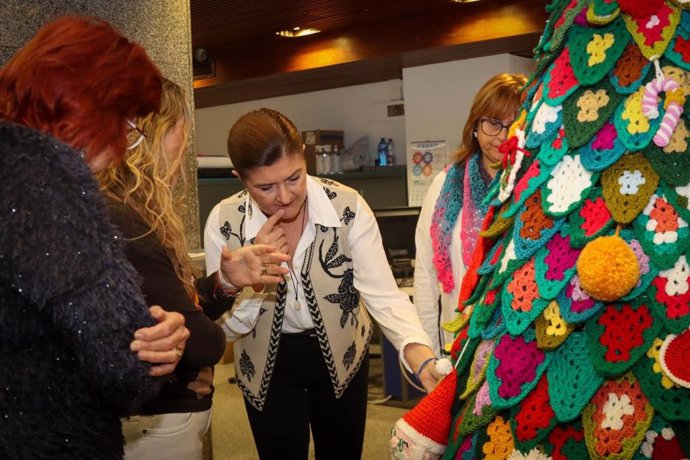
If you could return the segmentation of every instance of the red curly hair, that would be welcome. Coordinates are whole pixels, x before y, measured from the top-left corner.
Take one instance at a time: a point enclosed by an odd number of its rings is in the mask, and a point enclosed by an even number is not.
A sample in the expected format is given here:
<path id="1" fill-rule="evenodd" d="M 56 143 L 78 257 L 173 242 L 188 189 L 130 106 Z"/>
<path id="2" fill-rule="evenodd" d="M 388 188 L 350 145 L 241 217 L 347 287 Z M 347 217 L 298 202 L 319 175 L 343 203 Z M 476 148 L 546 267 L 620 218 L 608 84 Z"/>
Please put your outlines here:
<path id="1" fill-rule="evenodd" d="M 15 54 L 0 71 L 0 119 L 24 125 L 49 134 L 73 147 L 84 152 L 86 163 L 104 165 L 111 161 L 119 161 L 126 151 L 128 126 L 125 120 L 157 111 L 160 101 L 162 79 L 159 69 L 151 62 L 142 46 L 130 41 L 105 21 L 88 17 L 65 16 L 43 26 L 30 41 Z"/>

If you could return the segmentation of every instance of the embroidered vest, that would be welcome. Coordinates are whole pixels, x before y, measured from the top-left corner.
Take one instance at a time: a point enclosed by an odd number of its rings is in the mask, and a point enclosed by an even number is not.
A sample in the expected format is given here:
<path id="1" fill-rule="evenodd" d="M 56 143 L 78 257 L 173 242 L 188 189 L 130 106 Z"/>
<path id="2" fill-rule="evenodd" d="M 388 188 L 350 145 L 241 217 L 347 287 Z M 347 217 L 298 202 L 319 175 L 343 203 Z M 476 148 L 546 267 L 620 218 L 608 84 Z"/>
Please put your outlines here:
<path id="1" fill-rule="evenodd" d="M 330 376 L 336 398 L 340 397 L 358 370 L 365 356 L 372 331 L 371 321 L 353 284 L 353 265 L 348 241 L 350 229 L 356 218 L 357 193 L 353 189 L 326 179 L 314 178 L 322 185 L 341 221 L 341 227 L 325 227 L 317 224 L 315 239 L 305 253 L 300 278 L 309 310 Z M 262 411 L 278 351 L 286 302 L 287 284 L 283 283 L 264 287 L 268 294 L 262 304 L 261 312 L 252 332 L 238 339 L 234 345 L 234 354 L 239 385 L 245 396 L 255 408 Z M 244 222 L 246 213 L 259 211 L 245 209 L 247 194 L 246 190 L 222 201 L 219 214 L 220 230 L 231 250 L 254 242 L 245 239 Z"/>

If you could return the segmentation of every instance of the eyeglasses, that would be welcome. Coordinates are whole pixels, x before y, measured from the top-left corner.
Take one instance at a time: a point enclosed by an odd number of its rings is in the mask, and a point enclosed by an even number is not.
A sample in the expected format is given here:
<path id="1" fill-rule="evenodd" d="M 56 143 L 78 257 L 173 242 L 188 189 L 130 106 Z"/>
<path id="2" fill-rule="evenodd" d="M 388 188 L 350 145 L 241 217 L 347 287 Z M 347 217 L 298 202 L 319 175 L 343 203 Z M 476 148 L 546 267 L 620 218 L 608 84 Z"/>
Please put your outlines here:
<path id="1" fill-rule="evenodd" d="M 494 137 L 499 135 L 503 129 L 506 129 L 506 133 L 508 131 L 512 122 L 508 125 L 504 125 L 501 121 L 491 118 L 480 118 L 479 123 L 480 127 L 483 133 L 488 136 Z"/>
<path id="2" fill-rule="evenodd" d="M 128 131 L 127 138 L 127 150 L 131 150 L 135 148 L 141 144 L 146 138 L 146 134 L 131 120 L 127 119 L 126 121 L 128 125 L 131 129 Z"/>

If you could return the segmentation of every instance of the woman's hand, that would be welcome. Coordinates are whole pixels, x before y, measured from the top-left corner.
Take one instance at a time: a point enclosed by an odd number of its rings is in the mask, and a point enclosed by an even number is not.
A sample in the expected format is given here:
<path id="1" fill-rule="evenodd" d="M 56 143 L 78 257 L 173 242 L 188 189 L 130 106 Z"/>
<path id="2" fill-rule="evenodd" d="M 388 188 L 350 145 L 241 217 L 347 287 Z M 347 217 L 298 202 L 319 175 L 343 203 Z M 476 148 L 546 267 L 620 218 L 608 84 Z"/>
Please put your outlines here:
<path id="1" fill-rule="evenodd" d="M 285 231 L 281 226 L 277 225 L 284 214 L 284 210 L 279 210 L 268 218 L 268 219 L 262 226 L 256 236 L 255 241 L 256 244 L 264 244 L 273 246 L 279 252 L 287 254 L 289 251 Z"/>
<path id="2" fill-rule="evenodd" d="M 289 270 L 279 265 L 290 260 L 290 256 L 284 253 L 276 252 L 274 246 L 265 244 L 256 244 L 231 251 L 228 247 L 223 247 L 221 253 L 220 271 L 222 274 L 222 278 L 237 288 L 275 283 L 279 283 L 283 281 L 282 275 L 287 274 Z"/>
<path id="3" fill-rule="evenodd" d="M 428 393 L 433 390 L 443 376 L 437 370 L 435 364 L 435 356 L 433 352 L 428 346 L 417 343 L 410 343 L 404 347 L 404 355 L 405 359 L 412 369 L 424 388 Z M 425 361 L 430 359 L 434 360 L 427 363 L 419 373 L 420 368 Z"/>
<path id="4" fill-rule="evenodd" d="M 149 308 L 152 317 L 159 323 L 153 326 L 139 329 L 134 334 L 135 340 L 131 342 L 130 349 L 135 352 L 140 360 L 154 364 L 149 371 L 150 376 L 163 376 L 172 372 L 182 356 L 186 342 L 190 334 L 188 329 L 184 325 L 184 317 L 179 313 L 166 311 L 159 306 L 153 306 Z"/>

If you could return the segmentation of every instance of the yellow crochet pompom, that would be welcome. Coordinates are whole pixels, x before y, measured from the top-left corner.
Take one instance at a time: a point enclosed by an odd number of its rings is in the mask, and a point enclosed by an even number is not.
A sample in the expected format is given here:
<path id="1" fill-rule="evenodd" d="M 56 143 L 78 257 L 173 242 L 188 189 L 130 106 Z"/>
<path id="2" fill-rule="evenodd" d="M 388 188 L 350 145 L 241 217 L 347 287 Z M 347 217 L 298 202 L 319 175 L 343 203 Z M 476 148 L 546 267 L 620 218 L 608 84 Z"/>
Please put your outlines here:
<path id="1" fill-rule="evenodd" d="M 636 255 L 627 243 L 618 235 L 600 237 L 588 243 L 581 252 L 577 261 L 577 270 L 581 287 L 594 299 L 608 302 L 613 301 L 627 294 L 637 283 L 640 277 L 639 265 Z"/>

